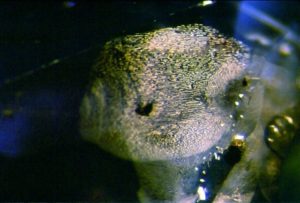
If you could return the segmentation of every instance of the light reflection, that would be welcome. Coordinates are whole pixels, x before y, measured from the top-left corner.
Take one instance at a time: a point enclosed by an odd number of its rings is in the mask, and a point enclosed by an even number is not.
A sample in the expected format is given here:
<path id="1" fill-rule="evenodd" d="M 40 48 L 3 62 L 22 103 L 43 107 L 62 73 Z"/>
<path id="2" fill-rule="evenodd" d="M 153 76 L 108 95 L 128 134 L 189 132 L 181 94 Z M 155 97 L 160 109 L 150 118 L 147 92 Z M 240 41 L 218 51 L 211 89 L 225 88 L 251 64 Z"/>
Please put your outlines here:
<path id="1" fill-rule="evenodd" d="M 30 150 L 27 145 L 34 136 L 35 134 L 39 133 L 45 137 L 39 137 L 40 140 L 47 139 L 43 133 L 45 133 L 49 128 L 54 130 L 60 126 L 58 121 L 61 114 L 64 103 L 64 96 L 50 90 L 41 90 L 41 92 L 34 94 L 24 94 L 21 92 L 17 92 L 14 98 L 10 98 L 10 103 L 4 105 L 0 101 L 0 154 L 9 157 L 18 157 Z M 40 121 L 45 121 L 42 128 Z M 53 140 L 48 140 L 48 144 L 55 139 L 53 135 Z"/>
<path id="2" fill-rule="evenodd" d="M 268 28 L 270 28 L 277 32 L 281 35 L 287 40 L 292 42 L 299 46 L 300 40 L 300 36 L 289 27 L 285 25 L 278 19 L 262 11 L 267 10 L 269 12 L 276 9 L 276 6 L 270 7 L 273 4 L 268 4 L 268 2 L 260 1 L 244 1 L 239 4 L 239 14 L 237 19 L 236 28 L 235 33 L 236 31 L 236 37 L 239 38 L 246 39 L 250 41 L 257 41 L 263 45 L 272 45 L 274 40 L 272 40 L 261 33 L 257 32 L 253 33 L 253 30 L 263 30 L 261 26 L 262 25 Z"/>
<path id="3" fill-rule="evenodd" d="M 233 140 L 239 140 L 244 141 L 245 140 L 245 136 L 241 134 L 236 134 L 233 136 Z"/>
<path id="4" fill-rule="evenodd" d="M 244 96 L 245 95 L 241 93 L 237 96 L 240 96 L 238 97 L 242 99 Z"/>
<path id="5" fill-rule="evenodd" d="M 267 138 L 268 142 L 272 143 L 273 141 L 274 143 L 274 139 L 270 138 Z"/>
<path id="6" fill-rule="evenodd" d="M 275 133 L 279 133 L 279 131 L 278 127 L 274 125 L 271 125 L 269 126 L 271 130 Z"/>
<path id="7" fill-rule="evenodd" d="M 197 6 L 202 7 L 208 6 L 213 4 L 216 2 L 213 0 L 202 0 L 204 1 L 200 1 L 197 5 Z"/>
<path id="8" fill-rule="evenodd" d="M 199 180 L 200 183 L 204 183 L 205 181 L 205 179 L 201 178 Z"/>
<path id="9" fill-rule="evenodd" d="M 250 5 L 250 3 L 246 2 L 245 2 L 241 4 L 240 8 L 240 12 L 242 12 L 250 16 L 259 22 L 260 22 L 273 28 L 274 29 L 283 33 L 285 33 L 289 32 L 289 28 L 284 25 L 270 16 L 263 12 Z"/>
<path id="10" fill-rule="evenodd" d="M 270 46 L 272 42 L 271 41 L 269 38 L 262 34 L 257 32 L 253 32 L 255 33 L 251 33 L 245 34 L 245 37 L 247 40 L 256 42 L 261 45 L 264 46 L 268 47 L 269 46 Z"/>
<path id="11" fill-rule="evenodd" d="M 71 8 L 76 6 L 76 2 L 72 1 L 64 1 L 63 4 L 65 8 Z"/>
<path id="12" fill-rule="evenodd" d="M 214 156 L 215 160 L 220 160 L 221 159 L 219 155 L 216 153 L 214 153 Z"/>
<path id="13" fill-rule="evenodd" d="M 294 125 L 294 121 L 293 120 L 290 116 L 285 115 L 283 116 L 284 118 L 289 124 Z"/>
<path id="14" fill-rule="evenodd" d="M 198 198 L 198 200 L 202 201 L 207 200 L 206 191 L 205 193 L 205 188 L 201 186 L 199 186 L 197 190 Z"/>
<path id="15" fill-rule="evenodd" d="M 23 137 L 19 135 L 22 134 L 26 134 L 29 124 L 25 114 L 22 114 L 18 113 L 20 114 L 15 114 L 8 117 L 4 115 L 0 118 L 0 154 L 6 156 L 11 157 L 15 157 L 19 155 L 21 153 L 22 149 L 22 141 Z"/>
<path id="16" fill-rule="evenodd" d="M 231 144 L 231 146 L 237 147 L 242 150 L 246 147 L 245 146 L 246 135 L 245 135 L 241 133 L 236 133 L 238 134 L 234 134 L 232 137 Z"/>
<path id="17" fill-rule="evenodd" d="M 234 102 L 235 106 L 239 106 L 240 105 L 239 101 L 236 101 Z"/>
<path id="18" fill-rule="evenodd" d="M 285 42 L 283 44 L 282 42 L 279 46 L 279 53 L 283 56 L 289 56 L 291 54 L 292 50 L 292 49 L 291 45 Z"/>

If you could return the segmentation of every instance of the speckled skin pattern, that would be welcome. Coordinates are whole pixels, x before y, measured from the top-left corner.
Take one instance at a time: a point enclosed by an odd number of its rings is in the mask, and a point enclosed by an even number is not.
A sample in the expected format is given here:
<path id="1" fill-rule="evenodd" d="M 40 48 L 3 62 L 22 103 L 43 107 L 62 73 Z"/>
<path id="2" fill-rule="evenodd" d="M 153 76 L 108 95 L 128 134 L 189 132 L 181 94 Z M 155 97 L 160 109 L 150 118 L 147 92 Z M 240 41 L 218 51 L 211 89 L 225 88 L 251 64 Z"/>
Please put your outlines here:
<path id="1" fill-rule="evenodd" d="M 137 161 L 144 161 L 167 160 L 192 156 L 196 154 L 204 154 L 216 146 L 225 147 L 229 144 L 233 126 L 239 125 L 239 119 L 230 117 L 237 110 L 234 105 L 239 93 L 246 93 L 247 100 L 241 108 L 252 108 L 251 113 L 243 118 L 244 122 L 251 121 L 256 114 L 255 106 L 249 102 L 251 98 L 245 83 L 246 68 L 249 58 L 248 51 L 241 43 L 220 34 L 214 29 L 200 24 L 179 26 L 174 28 L 165 28 L 142 34 L 137 34 L 115 39 L 106 43 L 91 75 L 91 82 L 84 97 L 80 111 L 81 118 L 80 127 L 83 138 L 98 144 L 102 148 L 122 158 Z"/>

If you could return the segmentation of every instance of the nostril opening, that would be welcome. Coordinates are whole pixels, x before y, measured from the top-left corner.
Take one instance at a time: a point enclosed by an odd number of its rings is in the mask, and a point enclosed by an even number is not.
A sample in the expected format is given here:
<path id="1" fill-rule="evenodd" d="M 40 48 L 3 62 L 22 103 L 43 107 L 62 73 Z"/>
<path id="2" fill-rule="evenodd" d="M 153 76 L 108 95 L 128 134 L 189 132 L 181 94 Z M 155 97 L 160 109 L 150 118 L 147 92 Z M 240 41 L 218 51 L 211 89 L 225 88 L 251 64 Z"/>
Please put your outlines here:
<path id="1" fill-rule="evenodd" d="M 154 105 L 152 101 L 151 103 L 147 103 L 146 105 L 140 103 L 139 105 L 138 103 L 138 106 L 135 111 L 138 114 L 144 116 L 149 116 L 150 114 L 153 110 L 153 105 Z"/>

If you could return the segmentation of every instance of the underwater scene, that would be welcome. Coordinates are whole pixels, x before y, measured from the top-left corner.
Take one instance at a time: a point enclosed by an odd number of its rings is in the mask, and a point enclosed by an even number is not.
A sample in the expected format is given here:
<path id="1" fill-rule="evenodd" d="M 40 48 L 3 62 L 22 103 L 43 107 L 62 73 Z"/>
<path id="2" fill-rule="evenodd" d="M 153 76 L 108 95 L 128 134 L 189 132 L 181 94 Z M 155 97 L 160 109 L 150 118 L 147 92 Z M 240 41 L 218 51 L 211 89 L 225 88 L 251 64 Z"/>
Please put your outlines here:
<path id="1" fill-rule="evenodd" d="M 135 1 L 131 0 L 97 1 L 74 1 L 55 2 L 0 1 L 0 201 L 73 202 L 139 202 L 143 203 L 170 202 L 182 203 L 221 202 L 300 202 L 300 4 L 295 1 L 227 1 L 209 0 Z"/>

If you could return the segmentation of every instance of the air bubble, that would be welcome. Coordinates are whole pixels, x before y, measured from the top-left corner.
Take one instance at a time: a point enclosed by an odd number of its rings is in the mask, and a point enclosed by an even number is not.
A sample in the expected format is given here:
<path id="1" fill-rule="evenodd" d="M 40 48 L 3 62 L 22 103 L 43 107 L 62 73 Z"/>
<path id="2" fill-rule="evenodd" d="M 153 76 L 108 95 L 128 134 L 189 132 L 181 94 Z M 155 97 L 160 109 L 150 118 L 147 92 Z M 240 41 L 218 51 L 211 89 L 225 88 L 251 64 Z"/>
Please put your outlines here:
<path id="1" fill-rule="evenodd" d="M 214 159 L 216 160 L 220 160 L 222 158 L 216 153 L 214 153 Z"/>
<path id="2" fill-rule="evenodd" d="M 242 99 L 244 96 L 245 95 L 241 93 L 237 96 L 240 96 L 238 97 Z"/>
<path id="3" fill-rule="evenodd" d="M 282 43 L 281 45 L 280 43 L 279 49 L 280 50 L 278 50 L 281 55 L 286 57 L 290 55 L 292 51 L 292 47 L 287 43 Z"/>
<path id="4" fill-rule="evenodd" d="M 236 135 L 235 133 L 232 137 L 231 144 L 231 146 L 238 147 L 240 149 L 244 149 L 245 147 L 245 142 L 246 136 L 244 134 L 238 133 Z"/>
<path id="5" fill-rule="evenodd" d="M 223 154 L 224 152 L 224 148 L 217 146 L 216 145 L 216 149 L 218 153 Z"/>
<path id="6" fill-rule="evenodd" d="M 239 106 L 240 104 L 240 102 L 238 101 L 236 101 L 234 102 L 235 106 Z"/>
<path id="7" fill-rule="evenodd" d="M 269 123 L 266 128 L 265 133 L 265 140 L 270 149 L 275 152 L 278 156 L 284 158 L 287 153 L 290 145 L 294 137 L 295 133 L 296 126 L 294 124 L 293 118 L 287 115 L 278 115 L 280 116 L 275 116 Z"/>
<path id="8" fill-rule="evenodd" d="M 279 133 L 279 130 L 277 126 L 273 125 L 269 125 L 269 129 L 270 129 L 272 133 L 277 133 L 275 134 Z M 280 136 L 279 134 L 278 136 Z"/>

